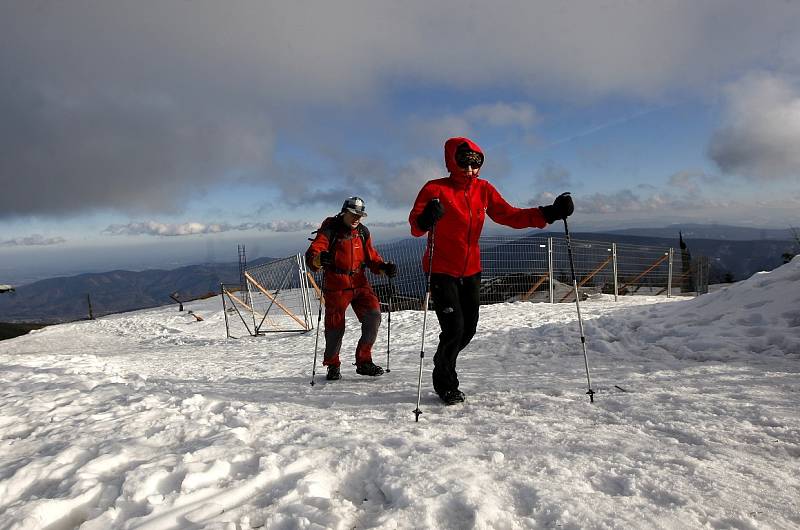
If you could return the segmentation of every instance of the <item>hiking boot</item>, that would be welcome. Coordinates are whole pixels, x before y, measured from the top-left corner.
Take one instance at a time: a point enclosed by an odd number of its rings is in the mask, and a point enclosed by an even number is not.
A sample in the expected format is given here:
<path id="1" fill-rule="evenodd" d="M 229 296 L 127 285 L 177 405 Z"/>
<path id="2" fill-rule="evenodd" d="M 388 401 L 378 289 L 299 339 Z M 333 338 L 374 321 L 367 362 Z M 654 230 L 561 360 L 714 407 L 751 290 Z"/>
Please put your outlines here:
<path id="1" fill-rule="evenodd" d="M 338 380 L 341 378 L 340 369 L 340 365 L 329 365 L 327 368 L 326 380 Z"/>
<path id="2" fill-rule="evenodd" d="M 357 365 L 356 369 L 356 373 L 361 375 L 374 376 L 378 376 L 383 375 L 384 371 L 381 367 L 376 365 L 372 361 L 368 361 Z"/>
<path id="3" fill-rule="evenodd" d="M 440 399 L 447 405 L 454 405 L 463 402 L 465 398 L 464 394 L 458 390 L 450 390 L 439 394 Z"/>

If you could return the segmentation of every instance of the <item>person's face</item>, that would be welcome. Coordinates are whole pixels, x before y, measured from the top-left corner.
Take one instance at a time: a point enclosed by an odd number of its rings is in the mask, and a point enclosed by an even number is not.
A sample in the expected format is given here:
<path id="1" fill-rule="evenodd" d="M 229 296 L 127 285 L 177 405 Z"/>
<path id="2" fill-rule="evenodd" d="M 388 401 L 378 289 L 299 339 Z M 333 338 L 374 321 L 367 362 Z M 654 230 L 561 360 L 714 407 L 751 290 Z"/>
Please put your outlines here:
<path id="1" fill-rule="evenodd" d="M 343 215 L 343 220 L 346 225 L 352 228 L 356 228 L 360 222 L 362 216 L 351 213 L 350 211 L 345 211 Z"/>
<path id="2" fill-rule="evenodd" d="M 460 149 L 456 152 L 455 159 L 457 165 L 461 171 L 462 175 L 469 178 L 473 178 L 478 176 L 480 168 L 483 163 L 483 156 L 481 153 L 475 152 L 465 149 Z"/>
<path id="3" fill-rule="evenodd" d="M 472 166 L 468 164 L 466 168 L 461 168 L 462 170 L 462 174 L 467 177 L 472 178 L 474 178 L 478 176 L 480 169 L 480 167 L 472 167 Z"/>

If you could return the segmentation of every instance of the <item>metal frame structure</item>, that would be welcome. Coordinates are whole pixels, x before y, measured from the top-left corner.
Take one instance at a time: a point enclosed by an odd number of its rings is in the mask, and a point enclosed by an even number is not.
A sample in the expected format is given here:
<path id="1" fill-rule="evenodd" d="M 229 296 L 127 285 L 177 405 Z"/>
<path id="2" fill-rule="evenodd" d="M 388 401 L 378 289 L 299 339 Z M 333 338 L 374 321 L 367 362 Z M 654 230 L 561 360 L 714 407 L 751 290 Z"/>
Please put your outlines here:
<path id="1" fill-rule="evenodd" d="M 257 336 L 272 332 L 306 332 L 314 329 L 310 296 L 310 290 L 305 262 L 300 253 L 286 258 L 274 260 L 268 263 L 244 270 L 243 275 L 246 291 L 239 285 L 221 284 L 222 301 L 226 324 L 226 336 L 231 337 L 231 325 L 227 313 L 235 311 L 250 336 Z M 235 292 L 245 293 L 244 298 Z"/>

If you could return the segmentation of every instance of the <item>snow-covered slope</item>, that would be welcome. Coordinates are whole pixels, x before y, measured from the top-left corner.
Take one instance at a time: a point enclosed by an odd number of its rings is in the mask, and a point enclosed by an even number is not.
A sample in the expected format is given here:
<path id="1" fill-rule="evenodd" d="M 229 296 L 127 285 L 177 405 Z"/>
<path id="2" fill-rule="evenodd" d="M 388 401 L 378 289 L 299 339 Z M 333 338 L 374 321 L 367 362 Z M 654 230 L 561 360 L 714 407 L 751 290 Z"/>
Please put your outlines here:
<path id="1" fill-rule="evenodd" d="M 623 298 L 618 304 L 607 298 L 581 303 L 596 403 L 590 405 L 574 304 L 512 303 L 484 307 L 477 337 L 459 359 L 459 374 L 468 402 L 454 408 L 441 406 L 430 388 L 431 359 L 439 333 L 435 318 L 429 319 L 420 421 L 414 421 L 422 313 L 408 311 L 392 314 L 391 372 L 376 379 L 359 376 L 345 363 L 342 381 L 327 383 L 320 368 L 314 388 L 310 383 L 314 333 L 225 340 L 221 304 L 218 298 L 186 306 L 205 318 L 202 322 L 168 307 L 52 327 L 0 344 L 0 529 L 341 528 L 800 528 L 800 382 L 800 258 L 783 267 L 697 299 Z M 350 321 L 342 361 L 351 363 L 358 327 Z M 375 361 L 386 366 L 386 320 L 375 351 Z"/>

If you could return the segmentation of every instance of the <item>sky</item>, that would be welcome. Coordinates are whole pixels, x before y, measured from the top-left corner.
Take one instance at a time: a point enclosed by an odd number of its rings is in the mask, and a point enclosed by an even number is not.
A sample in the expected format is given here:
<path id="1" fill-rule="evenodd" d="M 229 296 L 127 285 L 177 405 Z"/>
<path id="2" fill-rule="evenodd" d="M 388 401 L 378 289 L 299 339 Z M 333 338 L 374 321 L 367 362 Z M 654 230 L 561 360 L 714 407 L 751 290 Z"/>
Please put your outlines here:
<path id="1" fill-rule="evenodd" d="M 326 381 L 319 365 L 311 386 L 315 334 L 274 333 L 250 338 L 239 321 L 234 340 L 225 338 L 225 317 L 219 297 L 187 303 L 182 313 L 173 305 L 52 326 L 3 342 L 0 359 L 0 530 L 78 529 L 83 530 L 417 529 L 446 530 L 600 529 L 659 528 L 787 529 L 800 527 L 800 417 L 797 413 L 797 384 L 800 361 L 800 255 L 787 265 L 698 297 L 592 295 L 581 303 L 594 401 L 590 403 L 575 304 L 515 302 L 483 306 L 475 339 L 458 356 L 458 376 L 466 402 L 445 407 L 431 389 L 431 355 L 425 357 L 419 388 L 420 348 L 424 315 L 420 310 L 395 311 L 391 319 L 391 345 L 385 313 L 372 360 L 392 370 L 378 378 L 359 376 L 351 364 L 360 329 L 351 313 L 343 343 L 341 381 Z M 436 347 L 439 324 L 428 317 L 424 344 L 428 352 Z M 421 415 L 415 420 L 418 390 Z"/>
<path id="2" fill-rule="evenodd" d="M 481 177 L 490 180 L 509 201 L 522 208 L 547 204 L 561 191 L 571 191 L 576 203 L 573 230 L 596 230 L 695 222 L 778 228 L 800 225 L 800 17 L 800 2 L 712 1 L 494 2 L 491 9 L 475 2 L 296 2 L 181 0 L 123 2 L 2 0 L 0 8 L 0 275 L 16 280 L 59 272 L 176 266 L 201 261 L 237 261 L 237 244 L 246 244 L 250 256 L 282 256 L 305 249 L 308 234 L 351 195 L 365 198 L 372 233 L 383 239 L 409 236 L 406 215 L 425 181 L 445 176 L 442 147 L 447 137 L 468 135 L 487 152 Z"/>

